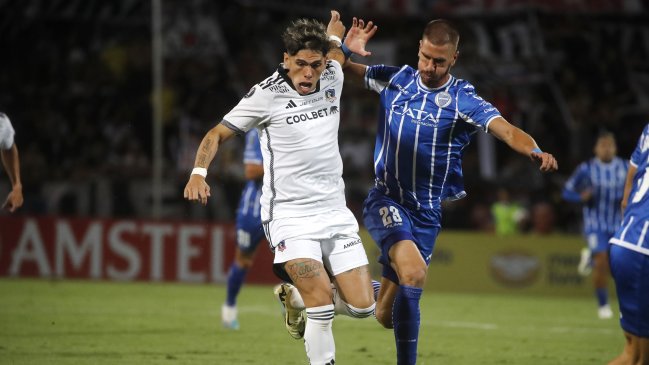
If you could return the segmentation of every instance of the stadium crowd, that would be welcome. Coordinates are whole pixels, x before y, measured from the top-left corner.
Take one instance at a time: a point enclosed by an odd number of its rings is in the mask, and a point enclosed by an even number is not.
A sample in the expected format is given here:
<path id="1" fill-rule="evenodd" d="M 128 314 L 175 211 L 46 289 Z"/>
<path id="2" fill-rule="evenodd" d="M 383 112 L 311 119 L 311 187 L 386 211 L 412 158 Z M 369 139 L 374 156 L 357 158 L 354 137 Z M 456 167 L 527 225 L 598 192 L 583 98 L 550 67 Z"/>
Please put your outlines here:
<path id="1" fill-rule="evenodd" d="M 375 40 L 374 58 L 393 64 L 414 63 L 417 44 L 404 43 L 415 38 L 429 17 L 441 15 L 457 22 L 463 37 L 459 63 L 453 74 L 471 80 L 485 98 L 493 102 L 506 119 L 528 131 L 559 160 L 559 173 L 543 176 L 523 158 L 504 153 L 505 146 L 481 137 L 465 152 L 464 169 L 468 198 L 445 205 L 444 227 L 493 230 L 494 223 L 490 207 L 497 199 L 497 190 L 504 187 L 530 215 L 521 230 L 545 233 L 555 230 L 579 232 L 579 208 L 561 201 L 561 186 L 577 164 L 592 155 L 592 145 L 598 132 L 605 128 L 616 135 L 620 156 L 629 158 L 649 114 L 649 17 L 639 1 L 636 9 L 558 9 L 528 6 L 477 12 L 450 6 L 432 11 L 408 11 L 394 18 L 389 7 L 366 10 L 335 3 L 347 19 L 356 14 L 374 19 L 380 28 Z M 44 1 L 0 2 L 0 45 L 7 50 L 0 73 L 0 109 L 12 119 L 20 148 L 25 203 L 18 214 L 104 215 L 118 217 L 149 215 L 148 201 L 137 201 L 136 195 L 150 183 L 152 161 L 151 62 L 151 24 L 149 2 L 134 0 L 111 6 L 98 1 L 75 2 Z M 296 12 L 288 12 L 275 1 L 217 2 L 197 1 L 164 1 L 164 74 L 163 101 L 165 218 L 232 219 L 243 181 L 241 156 L 243 140 L 225 145 L 214 168 L 228 172 L 211 175 L 215 198 L 207 211 L 182 202 L 182 187 L 193 165 L 195 151 L 202 135 L 254 84 L 281 62 L 277 37 L 288 20 L 303 16 L 327 18 L 329 6 L 294 7 Z M 340 141 L 349 206 L 359 218 L 362 202 L 372 184 L 372 154 L 378 109 L 372 94 L 349 84 L 342 99 Z M 416 2 L 424 10 L 452 2 Z"/>

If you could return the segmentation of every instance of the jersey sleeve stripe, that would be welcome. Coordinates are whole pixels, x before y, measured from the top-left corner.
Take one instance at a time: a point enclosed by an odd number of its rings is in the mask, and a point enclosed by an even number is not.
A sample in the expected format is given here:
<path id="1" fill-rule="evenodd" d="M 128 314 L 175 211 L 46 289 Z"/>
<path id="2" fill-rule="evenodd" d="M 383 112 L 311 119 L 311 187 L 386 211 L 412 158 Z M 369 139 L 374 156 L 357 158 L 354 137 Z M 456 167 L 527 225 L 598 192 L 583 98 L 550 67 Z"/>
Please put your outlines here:
<path id="1" fill-rule="evenodd" d="M 228 121 L 224 119 L 221 123 L 222 124 L 226 127 L 231 130 L 235 133 L 239 135 L 242 135 L 246 133 Z"/>

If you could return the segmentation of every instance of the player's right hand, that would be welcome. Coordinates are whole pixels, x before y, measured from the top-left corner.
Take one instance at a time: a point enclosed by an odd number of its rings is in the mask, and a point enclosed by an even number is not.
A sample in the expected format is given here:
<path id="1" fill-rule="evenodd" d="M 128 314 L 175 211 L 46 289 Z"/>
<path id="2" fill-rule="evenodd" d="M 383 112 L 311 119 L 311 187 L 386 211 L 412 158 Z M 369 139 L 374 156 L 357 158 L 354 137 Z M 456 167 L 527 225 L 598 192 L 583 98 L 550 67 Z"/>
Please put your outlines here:
<path id="1" fill-rule="evenodd" d="M 22 188 L 14 188 L 8 195 L 2 207 L 4 209 L 12 213 L 16 211 L 20 207 L 23 205 L 23 201 Z"/>
<path id="2" fill-rule="evenodd" d="M 327 27 L 327 35 L 334 35 L 342 39 L 344 36 L 345 31 L 345 27 L 341 20 L 340 21 L 340 16 L 339 12 L 335 10 L 331 10 L 331 18 L 329 23 Z"/>
<path id="3" fill-rule="evenodd" d="M 190 178 L 184 190 L 184 198 L 190 201 L 199 201 L 203 205 L 207 205 L 207 200 L 210 196 L 210 188 L 203 177 L 194 173 Z"/>

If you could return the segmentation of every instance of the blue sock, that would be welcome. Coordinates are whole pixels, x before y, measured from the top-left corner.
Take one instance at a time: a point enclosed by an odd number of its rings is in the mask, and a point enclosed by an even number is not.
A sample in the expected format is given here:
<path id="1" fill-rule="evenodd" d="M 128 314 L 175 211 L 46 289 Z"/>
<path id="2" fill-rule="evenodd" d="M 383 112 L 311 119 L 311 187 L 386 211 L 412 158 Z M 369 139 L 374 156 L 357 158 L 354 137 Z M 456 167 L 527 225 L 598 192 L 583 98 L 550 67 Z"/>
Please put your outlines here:
<path id="1" fill-rule="evenodd" d="M 371 282 L 373 289 L 375 302 L 377 300 L 379 291 L 381 286 L 380 282 L 376 281 L 377 280 L 372 280 Z"/>
<path id="2" fill-rule="evenodd" d="M 601 307 L 608 304 L 608 292 L 607 288 L 596 288 L 596 295 L 599 307 L 600 306 Z"/>
<path id="3" fill-rule="evenodd" d="M 246 276 L 247 270 L 239 267 L 235 261 L 231 266 L 228 274 L 227 283 L 227 289 L 226 304 L 229 306 L 236 306 L 236 299 Z"/>
<path id="4" fill-rule="evenodd" d="M 420 325 L 420 313 L 419 304 L 423 289 L 404 285 L 400 285 L 395 298 L 392 312 L 397 353 L 397 365 L 410 365 L 416 363 L 417 355 L 418 334 Z"/>

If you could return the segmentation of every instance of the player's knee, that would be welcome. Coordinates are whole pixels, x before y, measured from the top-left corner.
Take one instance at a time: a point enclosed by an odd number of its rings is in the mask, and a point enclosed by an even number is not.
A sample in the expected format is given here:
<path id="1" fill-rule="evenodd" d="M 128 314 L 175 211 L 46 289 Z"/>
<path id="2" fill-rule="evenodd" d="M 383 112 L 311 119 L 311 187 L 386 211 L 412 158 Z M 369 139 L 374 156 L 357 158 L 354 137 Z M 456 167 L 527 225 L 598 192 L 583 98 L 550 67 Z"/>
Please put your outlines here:
<path id="1" fill-rule="evenodd" d="M 312 307 L 327 305 L 333 303 L 332 298 L 331 288 L 327 285 L 328 286 L 321 285 L 316 286 L 308 287 L 299 287 L 298 289 L 304 301 L 307 306 Z"/>
<path id="2" fill-rule="evenodd" d="M 399 280 L 401 285 L 405 285 L 417 287 L 423 287 L 426 279 L 427 271 L 425 267 L 422 268 L 418 267 L 408 267 L 399 271 Z"/>
<path id="3" fill-rule="evenodd" d="M 387 310 L 380 307 L 376 307 L 375 312 L 375 316 L 377 320 L 384 328 L 388 329 L 392 329 L 393 327 L 392 318 L 392 314 L 391 310 Z"/>

